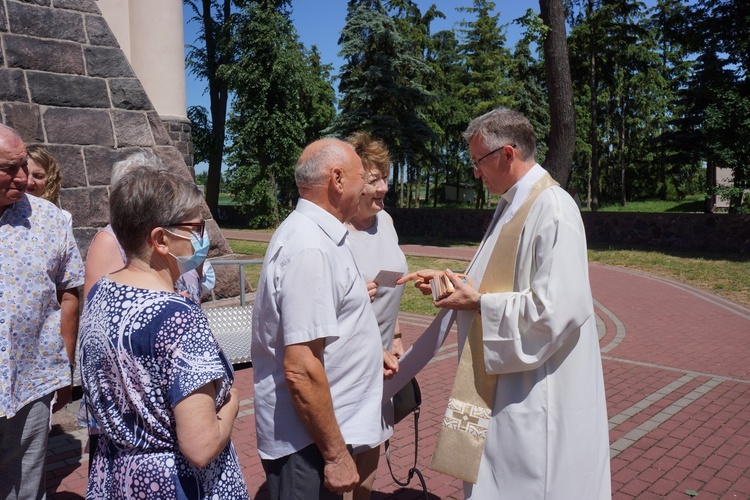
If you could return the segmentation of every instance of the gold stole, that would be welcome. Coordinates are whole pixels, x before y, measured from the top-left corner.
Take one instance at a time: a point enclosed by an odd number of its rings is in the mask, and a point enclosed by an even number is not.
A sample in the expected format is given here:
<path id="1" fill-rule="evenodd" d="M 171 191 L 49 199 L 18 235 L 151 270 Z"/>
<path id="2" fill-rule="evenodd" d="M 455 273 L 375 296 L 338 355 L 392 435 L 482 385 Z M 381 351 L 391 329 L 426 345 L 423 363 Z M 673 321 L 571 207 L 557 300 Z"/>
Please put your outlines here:
<path id="1" fill-rule="evenodd" d="M 484 362 L 481 316 L 475 311 L 463 349 L 456 375 L 430 468 L 470 483 L 476 483 L 490 420 L 498 375 L 487 375 Z M 481 282 L 479 293 L 497 293 L 513 291 L 518 248 L 521 235 L 529 212 L 540 193 L 551 186 L 558 185 L 547 172 L 532 187 L 528 195 L 511 219 L 502 227 Z"/>

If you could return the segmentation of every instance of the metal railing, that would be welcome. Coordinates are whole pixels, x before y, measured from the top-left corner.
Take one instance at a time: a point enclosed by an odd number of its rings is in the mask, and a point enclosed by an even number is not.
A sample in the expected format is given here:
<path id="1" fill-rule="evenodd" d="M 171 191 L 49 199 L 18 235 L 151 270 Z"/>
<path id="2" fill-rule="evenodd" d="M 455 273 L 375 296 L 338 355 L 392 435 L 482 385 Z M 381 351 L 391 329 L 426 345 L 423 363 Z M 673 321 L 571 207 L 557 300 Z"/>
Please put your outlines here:
<path id="1" fill-rule="evenodd" d="M 261 265 L 264 261 L 261 259 L 249 259 L 251 260 L 236 259 L 218 260 L 208 259 L 212 266 L 223 265 L 239 265 L 239 279 L 240 301 L 240 306 L 246 306 L 245 291 L 245 274 L 244 265 Z M 211 296 L 212 302 L 216 300 L 214 289 L 211 292 Z"/>

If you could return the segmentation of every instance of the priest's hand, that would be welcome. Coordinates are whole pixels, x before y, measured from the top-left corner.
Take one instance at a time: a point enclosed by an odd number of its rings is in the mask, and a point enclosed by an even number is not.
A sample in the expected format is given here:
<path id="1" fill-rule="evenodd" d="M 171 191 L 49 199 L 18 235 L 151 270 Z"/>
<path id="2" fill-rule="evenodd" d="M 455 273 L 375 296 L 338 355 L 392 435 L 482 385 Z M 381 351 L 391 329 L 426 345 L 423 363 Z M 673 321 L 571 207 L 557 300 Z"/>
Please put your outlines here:
<path id="1" fill-rule="evenodd" d="M 410 281 L 415 281 L 414 286 L 424 295 L 432 295 L 432 291 L 430 281 L 441 274 L 441 271 L 430 269 L 426 269 L 407 274 L 398 280 L 396 285 L 400 285 Z"/>
<path id="2" fill-rule="evenodd" d="M 454 272 L 447 268 L 445 274 L 450 280 L 455 289 L 450 295 L 438 301 L 434 301 L 436 307 L 445 308 L 456 310 L 476 310 L 479 306 L 480 293 L 472 287 L 470 282 L 466 283 L 462 279 L 458 278 Z"/>

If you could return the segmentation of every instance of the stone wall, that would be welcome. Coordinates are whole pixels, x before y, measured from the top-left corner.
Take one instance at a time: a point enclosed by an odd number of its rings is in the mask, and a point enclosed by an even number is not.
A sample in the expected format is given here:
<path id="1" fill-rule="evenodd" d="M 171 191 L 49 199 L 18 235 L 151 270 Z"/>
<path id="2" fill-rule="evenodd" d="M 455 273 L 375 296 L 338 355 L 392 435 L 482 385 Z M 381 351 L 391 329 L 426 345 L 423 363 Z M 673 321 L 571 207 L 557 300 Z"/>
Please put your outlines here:
<path id="1" fill-rule="evenodd" d="M 750 253 L 750 215 L 722 214 L 674 214 L 581 212 L 589 244 L 640 245 L 664 248 L 703 250 L 704 251 Z M 388 209 L 394 220 L 397 232 L 401 237 L 418 238 L 423 237 L 427 238 L 438 237 L 452 239 L 480 240 L 492 218 L 493 210 L 447 209 Z"/>
<path id="2" fill-rule="evenodd" d="M 194 150 L 192 138 L 191 122 L 187 119 L 171 118 L 161 117 L 169 134 L 172 144 L 182 153 L 184 161 L 195 178 L 194 165 Z"/>
<path id="3" fill-rule="evenodd" d="M 396 230 L 400 236 L 410 237 L 422 237 L 480 241 L 492 218 L 494 210 L 478 209 L 438 209 L 430 208 L 408 209 L 387 208 L 388 213 L 393 217 Z"/>
<path id="4" fill-rule="evenodd" d="M 0 0 L 0 120 L 18 131 L 26 143 L 43 143 L 56 157 L 61 166 L 62 181 L 61 206 L 73 214 L 74 234 L 84 257 L 93 235 L 109 221 L 109 183 L 112 164 L 134 152 L 145 149 L 153 151 L 171 169 L 188 178 L 193 178 L 192 168 L 185 163 L 192 152 L 183 146 L 184 123 L 175 131 L 178 146 L 154 109 L 94 0 Z M 230 254 L 231 250 L 205 205 L 204 214 L 212 243 L 211 256 Z"/>
<path id="5" fill-rule="evenodd" d="M 590 244 L 644 245 L 664 248 L 689 249 L 717 252 L 750 253 L 750 215 L 730 214 L 611 213 L 600 213 L 582 212 L 583 218 L 587 233 L 587 238 Z"/>

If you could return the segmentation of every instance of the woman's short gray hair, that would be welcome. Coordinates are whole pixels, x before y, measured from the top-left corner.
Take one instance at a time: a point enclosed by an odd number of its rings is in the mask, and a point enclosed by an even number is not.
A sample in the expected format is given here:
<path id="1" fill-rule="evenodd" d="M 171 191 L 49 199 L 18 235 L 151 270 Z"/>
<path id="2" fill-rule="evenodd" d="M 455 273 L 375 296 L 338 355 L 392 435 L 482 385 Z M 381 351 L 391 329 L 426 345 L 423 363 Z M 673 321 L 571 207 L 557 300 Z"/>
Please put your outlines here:
<path id="1" fill-rule="evenodd" d="M 138 169 L 148 169 L 160 171 L 166 171 L 168 170 L 160 158 L 150 151 L 143 150 L 132 154 L 124 159 L 113 164 L 110 179 L 110 186 L 114 187 L 121 178 L 129 172 Z"/>
<path id="2" fill-rule="evenodd" d="M 318 150 L 309 155 L 303 155 L 298 161 L 295 168 L 295 180 L 298 187 L 310 186 L 323 184 L 327 181 L 329 171 L 334 167 L 338 165 L 346 165 L 349 160 L 346 149 L 347 148 L 354 152 L 354 149 L 349 143 L 336 139 L 329 138 Z"/>
<path id="3" fill-rule="evenodd" d="M 526 161 L 534 159 L 536 151 L 536 140 L 533 128 L 528 120 L 521 113 L 505 108 L 497 108 L 472 120 L 463 134 L 464 139 L 469 143 L 477 134 L 482 140 L 485 147 L 491 150 L 510 144 L 517 150 L 522 160 Z"/>
<path id="4" fill-rule="evenodd" d="M 151 232 L 155 227 L 167 227 L 184 221 L 189 214 L 202 204 L 202 194 L 194 183 L 167 170 L 147 169 L 132 169 L 118 179 L 110 195 L 110 216 L 113 230 L 128 259 L 133 255 L 140 255 L 145 248 Z"/>

